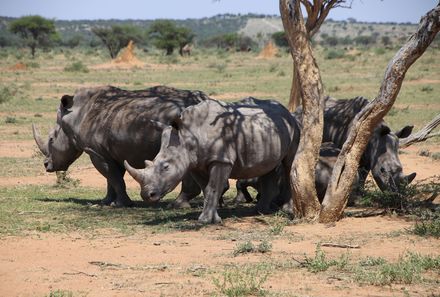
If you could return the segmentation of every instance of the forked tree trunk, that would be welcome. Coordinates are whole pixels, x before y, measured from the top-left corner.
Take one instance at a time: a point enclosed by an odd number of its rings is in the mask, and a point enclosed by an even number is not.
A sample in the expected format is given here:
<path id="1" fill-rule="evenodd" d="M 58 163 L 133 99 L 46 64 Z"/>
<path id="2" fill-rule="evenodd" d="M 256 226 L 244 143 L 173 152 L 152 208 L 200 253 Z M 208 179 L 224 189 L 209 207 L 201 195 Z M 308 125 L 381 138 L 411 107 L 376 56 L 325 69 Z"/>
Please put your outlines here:
<path id="1" fill-rule="evenodd" d="M 319 70 L 313 55 L 311 47 L 300 8 L 299 0 L 280 0 L 280 10 L 284 26 L 291 51 L 295 69 L 297 70 L 299 86 L 299 90 L 302 98 L 303 114 L 302 124 L 303 128 L 297 153 L 290 174 L 292 187 L 294 207 L 293 211 L 297 217 L 313 220 L 318 217 L 320 210 L 320 204 L 318 200 L 315 185 L 315 169 L 319 154 L 323 131 L 323 112 L 324 104 L 323 89 Z"/>
<path id="2" fill-rule="evenodd" d="M 353 127 L 350 132 L 347 140 L 343 146 L 340 154 L 333 170 L 333 174 L 324 199 L 322 205 L 319 221 L 324 223 L 339 220 L 343 213 L 358 166 L 360 158 L 364 151 L 370 137 L 375 127 L 391 108 L 395 101 L 400 89 L 407 70 L 424 52 L 435 37 L 440 29 L 440 2 L 436 7 L 425 15 L 422 19 L 417 31 L 397 53 L 388 65 L 378 96 L 365 107 L 355 118 Z"/>

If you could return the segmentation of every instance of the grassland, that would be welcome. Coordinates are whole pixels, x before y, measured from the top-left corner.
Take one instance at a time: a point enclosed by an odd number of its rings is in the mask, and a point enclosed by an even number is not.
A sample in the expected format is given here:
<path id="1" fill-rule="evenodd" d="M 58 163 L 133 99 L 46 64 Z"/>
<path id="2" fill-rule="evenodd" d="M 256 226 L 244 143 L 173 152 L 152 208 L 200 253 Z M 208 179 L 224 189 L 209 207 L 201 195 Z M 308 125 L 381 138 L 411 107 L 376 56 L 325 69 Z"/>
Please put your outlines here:
<path id="1" fill-rule="evenodd" d="M 252 204 L 239 207 L 227 206 L 219 213 L 225 220 L 225 227 L 201 226 L 195 222 L 202 204 L 200 197 L 194 203 L 194 208 L 187 210 L 170 210 L 165 207 L 177 195 L 173 192 L 157 205 L 149 206 L 141 202 L 136 187 L 129 187 L 129 195 L 136 200 L 136 207 L 129 209 L 112 209 L 95 205 L 104 194 L 105 187 L 72 182 L 58 184 L 48 181 L 42 165 L 42 158 L 33 145 L 31 123 L 36 123 L 46 131 L 54 123 L 60 96 L 72 93 L 78 88 L 108 84 L 127 89 L 138 89 L 163 84 L 179 88 L 202 90 L 214 98 L 228 101 L 250 96 L 262 98 L 276 98 L 286 105 L 290 88 L 291 57 L 283 51 L 269 59 L 260 59 L 256 53 L 232 53 L 198 50 L 190 57 L 165 57 L 161 53 L 136 51 L 136 55 L 146 65 L 130 69 L 111 68 L 105 51 L 90 49 L 64 50 L 58 49 L 40 53 L 32 61 L 27 52 L 4 48 L 0 52 L 0 146 L 0 249 L 5 255 L 13 254 L 14 241 L 32 245 L 41 241 L 53 243 L 55 253 L 77 247 L 78 263 L 85 260 L 80 256 L 90 253 L 101 262 L 90 259 L 97 271 L 84 273 L 56 270 L 54 264 L 34 264 L 33 270 L 20 269 L 28 278 L 37 277 L 42 284 L 37 291 L 41 296 L 98 296 L 102 293 L 139 296 L 151 295 L 177 296 L 181 293 L 205 296 L 321 296 L 329 292 L 336 296 L 356 291 L 355 296 L 365 296 L 371 292 L 380 296 L 438 296 L 438 218 L 431 216 L 417 225 L 399 217 L 360 219 L 350 218 L 336 226 L 312 226 L 289 220 L 281 214 L 269 216 L 255 216 Z M 386 66 L 395 50 L 359 49 L 347 51 L 337 48 L 339 59 L 325 48 L 316 48 L 316 55 L 327 94 L 337 98 L 360 96 L 372 98 L 377 94 Z M 440 49 L 428 49 L 424 56 L 409 70 L 395 106 L 386 119 L 394 130 L 413 123 L 418 129 L 440 112 Z M 361 245 L 365 250 L 336 252 L 317 246 L 320 241 L 345 242 Z M 89 170 L 91 166 L 85 155 L 72 166 L 76 171 Z M 103 289 L 94 290 L 82 283 L 81 277 L 92 277 Z M 142 254 L 148 255 L 160 248 L 162 257 L 147 257 L 137 263 L 132 256 Z M 44 266 L 46 275 L 31 274 Z M 437 138 L 427 142 L 432 147 L 440 143 Z M 134 242 L 133 250 L 118 249 Z M 17 63 L 26 64 L 26 70 L 17 70 Z M 21 262 L 1 258 L 2 263 Z M 232 191 L 227 193 L 227 201 L 235 195 Z M 36 253 L 44 247 L 28 248 Z M 32 287 L 27 288 L 28 295 L 32 295 Z M 114 253 L 125 257 L 111 258 Z M 96 252 L 88 246 L 99 247 Z M 129 257 L 133 263 L 123 262 Z M 24 251 L 17 249 L 19 256 Z"/>

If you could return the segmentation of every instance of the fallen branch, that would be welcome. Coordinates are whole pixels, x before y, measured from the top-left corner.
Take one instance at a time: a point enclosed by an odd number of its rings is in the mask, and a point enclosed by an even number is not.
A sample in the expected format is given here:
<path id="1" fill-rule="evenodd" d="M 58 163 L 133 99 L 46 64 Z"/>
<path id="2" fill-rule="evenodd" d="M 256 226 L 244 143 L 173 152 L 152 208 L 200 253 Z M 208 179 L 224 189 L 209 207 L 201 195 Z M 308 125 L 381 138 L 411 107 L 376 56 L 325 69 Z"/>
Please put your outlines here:
<path id="1" fill-rule="evenodd" d="M 433 137 L 438 136 L 440 136 L 440 132 L 438 133 L 430 134 L 436 127 L 440 125 L 440 115 L 439 113 L 436 117 L 423 128 L 417 132 L 412 134 L 406 138 L 400 140 L 399 143 L 399 147 L 401 148 L 405 148 L 415 143 L 421 142 Z"/>
<path id="2" fill-rule="evenodd" d="M 324 247 L 328 247 L 343 248 L 358 249 L 361 247 L 358 245 L 340 244 L 334 243 L 330 243 L 331 242 L 327 243 L 321 243 L 320 245 Z"/>
<path id="3" fill-rule="evenodd" d="M 67 275 L 76 275 L 83 274 L 90 277 L 96 277 L 98 276 L 94 274 L 90 274 L 83 272 L 80 271 L 76 272 L 66 272 L 62 274 Z"/>

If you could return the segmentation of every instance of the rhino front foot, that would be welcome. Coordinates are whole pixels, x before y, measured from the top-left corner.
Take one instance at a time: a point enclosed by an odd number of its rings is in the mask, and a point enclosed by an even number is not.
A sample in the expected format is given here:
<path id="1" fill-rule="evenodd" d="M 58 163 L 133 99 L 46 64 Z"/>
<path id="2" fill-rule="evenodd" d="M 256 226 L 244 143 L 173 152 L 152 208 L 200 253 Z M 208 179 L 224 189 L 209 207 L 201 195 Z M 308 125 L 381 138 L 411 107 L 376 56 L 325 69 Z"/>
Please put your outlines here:
<path id="1" fill-rule="evenodd" d="M 186 209 L 191 208 L 191 207 L 190 203 L 186 200 L 182 199 L 176 199 L 176 200 L 172 202 L 167 205 L 167 208 L 172 209 Z"/>
<path id="2" fill-rule="evenodd" d="M 272 212 L 269 204 L 268 203 L 264 203 L 263 200 L 259 200 L 259 201 L 256 206 L 256 209 L 257 213 L 262 214 L 270 214 Z"/>
<path id="3" fill-rule="evenodd" d="M 132 207 L 134 206 L 134 202 L 130 199 L 128 198 L 124 198 L 126 199 L 116 199 L 113 203 L 112 201 L 111 206 L 113 206 L 119 208 L 128 207 Z"/>
<path id="4" fill-rule="evenodd" d="M 238 204 L 237 205 L 245 203 L 249 203 L 253 201 L 252 197 L 248 196 L 241 192 L 238 192 L 236 196 L 233 200 L 234 204 Z"/>
<path id="5" fill-rule="evenodd" d="M 198 219 L 199 223 L 206 224 L 221 224 L 222 222 L 222 220 L 218 214 L 217 211 L 212 211 L 214 212 L 206 212 L 208 213 L 202 212 Z"/>
<path id="6" fill-rule="evenodd" d="M 101 205 L 105 205 L 108 206 L 112 204 L 113 202 L 114 204 L 115 198 L 110 196 L 107 196 L 103 198 L 100 203 Z"/>

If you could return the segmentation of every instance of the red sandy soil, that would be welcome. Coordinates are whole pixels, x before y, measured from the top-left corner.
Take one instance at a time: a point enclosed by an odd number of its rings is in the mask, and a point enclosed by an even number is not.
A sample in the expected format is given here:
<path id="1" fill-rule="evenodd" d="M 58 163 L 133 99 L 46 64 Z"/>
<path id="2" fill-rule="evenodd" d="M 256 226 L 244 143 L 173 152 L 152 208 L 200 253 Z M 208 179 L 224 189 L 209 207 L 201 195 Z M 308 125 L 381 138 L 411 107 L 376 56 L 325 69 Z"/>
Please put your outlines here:
<path id="1" fill-rule="evenodd" d="M 353 262 L 367 256 L 382 257 L 392 262 L 409 250 L 426 255 L 440 256 L 440 239 L 422 238 L 405 232 L 414 224 L 401 217 L 379 216 L 364 218 L 346 218 L 332 225 L 314 224 L 300 224 L 285 227 L 283 234 L 272 239 L 273 249 L 268 253 L 233 256 L 233 250 L 243 239 L 232 234 L 243 234 L 264 230 L 269 227 L 256 216 L 247 218 L 226 219 L 222 226 L 210 226 L 197 231 L 174 231 L 166 233 L 155 233 L 145 229 L 130 236 L 111 229 L 68 233 L 64 234 L 35 232 L 24 236 L 0 237 L 0 296 L 47 296 L 55 290 L 70 291 L 76 296 L 213 296 L 218 291 L 213 282 L 213 277 L 219 277 L 227 264 L 235 265 L 265 261 L 273 263 L 304 259 L 304 254 L 313 257 L 317 242 L 329 242 L 359 245 L 360 249 L 323 248 L 329 258 L 336 258 L 348 252 Z M 263 286 L 265 290 L 288 296 L 439 296 L 440 290 L 437 284 L 394 285 L 382 287 L 358 284 L 349 276 L 335 272 L 311 273 L 302 267 L 286 271 L 280 270 L 273 271 Z M 417 155 L 422 148 L 438 153 L 440 147 L 432 145 L 420 144 L 404 150 L 405 154 L 400 155 L 406 173 L 417 171 L 417 181 L 440 174 L 440 161 Z M 80 185 L 105 188 L 105 180 L 91 165 L 73 166 L 69 176 L 81 180 Z M 31 157 L 36 151 L 31 141 L 0 142 L 0 157 Z M 42 168 L 40 175 L 32 177 L 0 177 L 0 186 L 12 186 L 20 184 L 54 184 L 56 175 L 45 173 Z M 137 189 L 138 185 L 127 177 L 129 187 Z M 438 280 L 439 275 L 434 273 L 431 277 Z"/>

